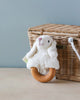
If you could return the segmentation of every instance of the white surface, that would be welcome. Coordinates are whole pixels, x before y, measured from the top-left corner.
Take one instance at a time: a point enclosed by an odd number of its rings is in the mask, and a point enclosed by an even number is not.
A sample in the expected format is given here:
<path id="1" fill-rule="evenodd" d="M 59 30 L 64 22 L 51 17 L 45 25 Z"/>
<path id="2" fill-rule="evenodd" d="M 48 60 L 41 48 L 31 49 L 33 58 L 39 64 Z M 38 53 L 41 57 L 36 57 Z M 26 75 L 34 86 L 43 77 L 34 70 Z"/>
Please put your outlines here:
<path id="1" fill-rule="evenodd" d="M 42 83 L 38 82 L 35 80 L 33 78 L 28 70 L 24 68 L 0 68 L 0 100 L 80 100 L 80 83 L 78 82 L 67 81 L 61 80 L 55 80 L 54 82 L 48 83 Z"/>

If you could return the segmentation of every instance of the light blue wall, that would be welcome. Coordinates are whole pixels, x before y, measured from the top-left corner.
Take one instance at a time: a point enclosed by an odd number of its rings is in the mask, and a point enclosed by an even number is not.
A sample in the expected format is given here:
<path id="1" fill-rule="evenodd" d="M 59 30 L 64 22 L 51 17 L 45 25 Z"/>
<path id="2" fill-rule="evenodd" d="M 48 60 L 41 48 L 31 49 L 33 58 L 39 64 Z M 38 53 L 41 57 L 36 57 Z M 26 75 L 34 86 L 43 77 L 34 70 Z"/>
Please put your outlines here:
<path id="1" fill-rule="evenodd" d="M 36 26 L 37 25 L 49 23 L 66 24 L 80 25 L 80 0 L 0 0 L 0 67 L 25 67 L 25 63 L 21 60 L 24 55 L 25 55 L 27 51 L 28 53 L 29 47 L 28 39 L 27 35 L 27 31 L 28 27 Z"/>

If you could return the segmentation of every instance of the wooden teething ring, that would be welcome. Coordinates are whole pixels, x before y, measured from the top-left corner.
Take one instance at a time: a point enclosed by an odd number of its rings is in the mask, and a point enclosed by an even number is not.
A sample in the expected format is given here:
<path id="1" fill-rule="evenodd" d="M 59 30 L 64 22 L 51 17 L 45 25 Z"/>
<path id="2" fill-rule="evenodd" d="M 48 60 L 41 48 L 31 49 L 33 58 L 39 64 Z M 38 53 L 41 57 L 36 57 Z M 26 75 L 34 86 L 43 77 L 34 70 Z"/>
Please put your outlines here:
<path id="1" fill-rule="evenodd" d="M 33 77 L 38 81 L 43 82 L 47 82 L 51 80 L 51 78 L 52 80 L 55 75 L 56 70 L 53 68 L 49 68 L 49 72 L 45 75 L 40 74 L 37 69 L 36 67 L 31 67 L 31 72 Z"/>

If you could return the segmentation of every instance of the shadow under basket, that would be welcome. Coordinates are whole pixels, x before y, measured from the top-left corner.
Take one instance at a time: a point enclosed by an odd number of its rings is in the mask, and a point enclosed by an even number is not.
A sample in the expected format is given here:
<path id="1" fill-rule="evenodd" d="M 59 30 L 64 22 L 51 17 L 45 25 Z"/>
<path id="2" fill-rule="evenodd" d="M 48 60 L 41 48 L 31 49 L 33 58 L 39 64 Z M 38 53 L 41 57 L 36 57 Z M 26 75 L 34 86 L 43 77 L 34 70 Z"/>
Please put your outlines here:
<path id="1" fill-rule="evenodd" d="M 43 24 L 45 25 L 35 26 L 37 27 L 32 27 L 28 29 L 28 33 L 30 45 L 30 47 L 32 47 L 34 42 L 38 36 L 43 35 L 48 35 L 50 36 L 57 41 L 57 44 L 58 58 L 60 66 L 60 69 L 58 70 L 56 70 L 56 75 L 57 79 L 61 79 L 68 80 L 79 81 L 80 83 L 80 61 L 77 56 L 73 49 L 72 48 L 71 44 L 68 42 L 68 38 L 71 37 L 74 39 L 74 43 L 78 53 L 79 53 L 80 56 L 80 26 L 70 25 L 53 24 Z"/>

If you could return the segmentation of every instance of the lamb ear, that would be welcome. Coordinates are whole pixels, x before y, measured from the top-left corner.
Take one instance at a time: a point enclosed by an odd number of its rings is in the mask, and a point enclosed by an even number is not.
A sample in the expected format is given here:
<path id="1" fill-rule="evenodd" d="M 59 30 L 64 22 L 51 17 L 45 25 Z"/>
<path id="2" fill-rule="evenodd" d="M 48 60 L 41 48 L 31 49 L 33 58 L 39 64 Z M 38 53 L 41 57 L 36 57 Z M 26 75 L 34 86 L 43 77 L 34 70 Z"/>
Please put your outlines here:
<path id="1" fill-rule="evenodd" d="M 32 48 L 31 49 L 26 55 L 27 60 L 28 59 L 32 57 L 32 55 L 33 57 L 36 52 L 37 52 L 37 48 L 36 43 L 37 45 L 36 41 L 35 41 Z"/>
<path id="2" fill-rule="evenodd" d="M 58 56 L 57 51 L 56 44 L 57 44 L 55 40 L 51 42 L 53 43 L 51 45 L 48 49 L 48 53 L 50 57 L 57 57 Z"/>

